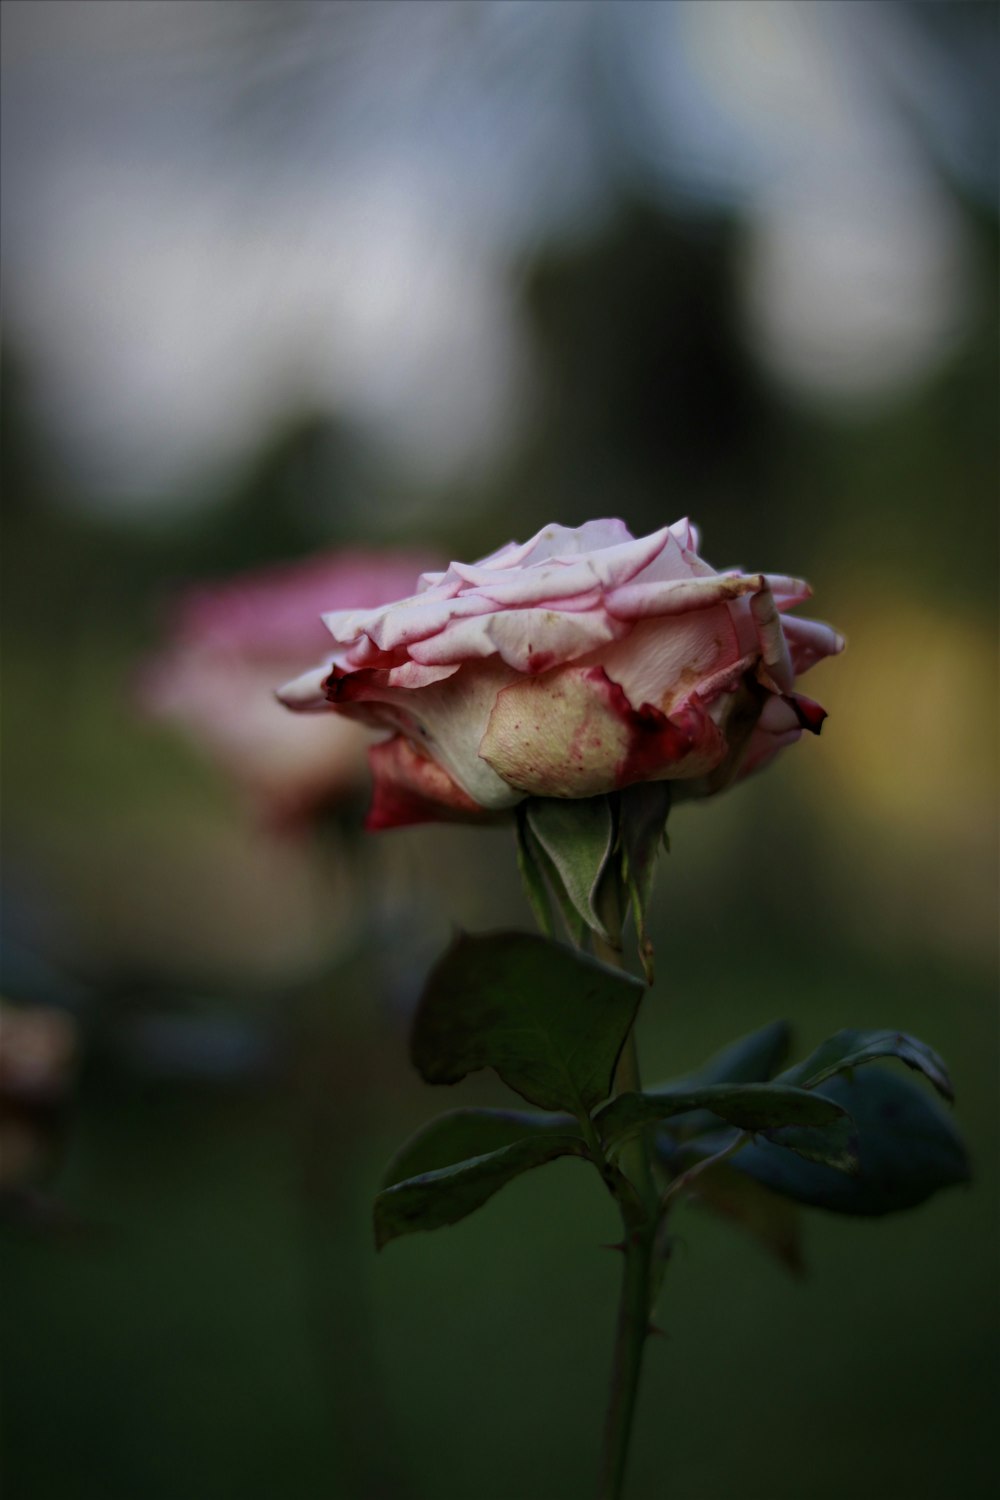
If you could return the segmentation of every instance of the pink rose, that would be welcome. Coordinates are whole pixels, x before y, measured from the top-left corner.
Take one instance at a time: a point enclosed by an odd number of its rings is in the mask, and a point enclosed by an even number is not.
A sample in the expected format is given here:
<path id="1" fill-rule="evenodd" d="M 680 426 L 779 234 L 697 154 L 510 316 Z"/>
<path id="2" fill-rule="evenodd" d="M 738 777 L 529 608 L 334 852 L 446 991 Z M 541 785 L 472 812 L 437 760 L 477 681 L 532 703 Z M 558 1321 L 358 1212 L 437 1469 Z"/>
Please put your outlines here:
<path id="1" fill-rule="evenodd" d="M 302 563 L 277 566 L 189 589 L 172 607 L 166 647 L 142 669 L 140 697 L 149 713 L 178 724 L 232 775 L 271 824 L 286 824 L 362 792 L 368 780 L 367 750 L 373 736 L 364 726 L 335 715 L 306 724 L 292 722 L 274 697 L 274 686 L 311 655 L 332 654 L 319 612 L 332 605 L 354 610 L 409 592 L 425 556 L 345 550 Z"/>
<path id="2" fill-rule="evenodd" d="M 781 615 L 811 595 L 807 584 L 787 577 L 714 571 L 698 554 L 698 533 L 686 520 L 636 540 L 620 520 L 596 520 L 575 529 L 550 524 L 524 545 L 510 544 L 474 565 L 452 563 L 446 572 L 424 573 L 413 596 L 371 610 L 337 610 L 322 617 L 338 648 L 334 660 L 283 687 L 279 697 L 290 707 L 306 711 L 330 709 L 391 733 L 370 752 L 376 786 L 367 826 L 374 829 L 436 819 L 480 819 L 502 813 L 528 796 L 581 799 L 647 780 L 675 780 L 686 795 L 706 795 L 765 761 L 807 729 L 819 733 L 825 710 L 794 692 L 795 678 L 845 643 L 828 625 Z"/>

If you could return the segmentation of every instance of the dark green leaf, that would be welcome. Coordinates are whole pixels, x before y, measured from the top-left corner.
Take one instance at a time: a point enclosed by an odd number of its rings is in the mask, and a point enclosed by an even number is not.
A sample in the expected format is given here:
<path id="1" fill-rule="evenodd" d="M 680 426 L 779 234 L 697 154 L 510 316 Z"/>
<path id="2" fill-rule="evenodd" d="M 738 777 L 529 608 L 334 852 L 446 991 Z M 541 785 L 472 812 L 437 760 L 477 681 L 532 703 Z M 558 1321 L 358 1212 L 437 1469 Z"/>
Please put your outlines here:
<path id="1" fill-rule="evenodd" d="M 813 1054 L 781 1075 L 782 1081 L 809 1088 L 833 1076 L 877 1059 L 896 1058 L 914 1070 L 922 1072 L 945 1098 L 953 1100 L 954 1092 L 945 1064 L 939 1055 L 925 1043 L 904 1033 L 890 1030 L 850 1030 L 840 1031 L 820 1045 Z"/>
<path id="2" fill-rule="evenodd" d="M 791 1037 L 791 1028 L 786 1021 L 776 1021 L 729 1044 L 688 1075 L 670 1081 L 662 1087 L 672 1090 L 685 1090 L 723 1083 L 756 1083 L 770 1080 L 787 1055 Z M 669 1127 L 672 1133 L 689 1139 L 718 1129 L 719 1118 L 704 1109 L 674 1117 Z"/>
<path id="3" fill-rule="evenodd" d="M 651 895 L 657 858 L 664 839 L 672 792 L 671 782 L 635 783 L 621 792 L 619 802 L 619 837 L 621 848 L 622 873 L 633 914 L 641 959 L 647 983 L 653 983 L 653 949 L 646 930 L 645 917 Z"/>
<path id="4" fill-rule="evenodd" d="M 427 1083 L 453 1084 L 475 1070 L 490 1067 L 528 1101 L 549 1110 L 567 1110 L 579 1118 L 609 1095 L 618 1056 L 635 1017 L 643 991 L 640 981 L 540 936 L 503 932 L 479 936 L 460 936 L 429 975 L 415 1020 L 410 1050 L 415 1065 Z"/>
<path id="5" fill-rule="evenodd" d="M 486 1155 L 522 1139 L 548 1139 L 555 1135 L 579 1135 L 572 1116 L 471 1108 L 453 1111 L 432 1121 L 405 1144 L 393 1159 L 383 1176 L 382 1187 L 386 1188 L 404 1180 L 461 1162 L 468 1158 Z"/>
<path id="6" fill-rule="evenodd" d="M 536 1138 L 517 1140 L 497 1150 L 398 1182 L 378 1193 L 374 1205 L 375 1246 L 380 1249 L 391 1240 L 416 1231 L 434 1229 L 458 1222 L 479 1207 L 510 1181 L 525 1172 L 561 1156 L 586 1154 L 586 1148 L 579 1137 L 542 1134 Z"/>
<path id="7" fill-rule="evenodd" d="M 687 1196 L 689 1200 L 744 1230 L 789 1270 L 797 1274 L 803 1272 L 800 1213 L 797 1206 L 736 1169 L 737 1156 L 730 1162 L 722 1162 L 696 1177 Z"/>
<path id="8" fill-rule="evenodd" d="M 791 1029 L 787 1021 L 775 1021 L 752 1033 L 743 1036 L 716 1053 L 693 1072 L 682 1079 L 670 1081 L 670 1088 L 684 1088 L 725 1083 L 756 1083 L 770 1080 L 787 1055 L 791 1038 Z"/>
<path id="9" fill-rule="evenodd" d="M 764 1142 L 750 1144 L 732 1158 L 733 1169 L 747 1173 L 776 1192 L 800 1202 L 848 1214 L 878 1215 L 915 1206 L 940 1189 L 969 1180 L 971 1170 L 966 1149 L 949 1115 L 927 1092 L 908 1078 L 878 1066 L 828 1079 L 815 1091 L 850 1111 L 858 1134 L 859 1174 L 852 1179 L 821 1165 L 800 1161 Z"/>
<path id="10" fill-rule="evenodd" d="M 627 1093 L 618 1096 L 595 1115 L 595 1123 L 607 1145 L 618 1145 L 642 1127 L 696 1109 L 709 1109 L 712 1114 L 741 1130 L 764 1135 L 785 1148 L 848 1172 L 856 1169 L 852 1120 L 844 1109 L 814 1093 L 775 1084 L 755 1083 L 739 1085 L 712 1085 L 690 1090 L 662 1089 L 643 1094 Z"/>
<path id="11" fill-rule="evenodd" d="M 611 807 L 606 796 L 580 799 L 533 798 L 526 803 L 524 816 L 528 827 L 550 861 L 554 871 L 554 878 L 561 886 L 573 909 L 587 926 L 607 941 L 611 938 L 594 904 L 600 881 L 610 856 L 615 833 Z"/>

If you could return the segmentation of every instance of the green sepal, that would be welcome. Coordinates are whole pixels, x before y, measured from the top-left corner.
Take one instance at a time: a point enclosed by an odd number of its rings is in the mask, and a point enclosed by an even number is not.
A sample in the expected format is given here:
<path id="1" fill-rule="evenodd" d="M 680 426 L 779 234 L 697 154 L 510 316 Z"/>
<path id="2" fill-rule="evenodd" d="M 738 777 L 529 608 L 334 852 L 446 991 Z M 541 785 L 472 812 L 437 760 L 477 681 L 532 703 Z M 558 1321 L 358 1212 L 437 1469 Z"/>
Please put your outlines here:
<path id="1" fill-rule="evenodd" d="M 561 892 L 579 921 L 606 941 L 612 939 L 597 909 L 596 900 L 602 877 L 610 860 L 615 839 L 615 825 L 611 804 L 606 796 L 580 799 L 533 798 L 524 805 L 524 822 L 549 862 L 549 872 L 558 898 Z"/>
<path id="2" fill-rule="evenodd" d="M 772 1083 L 709 1085 L 689 1090 L 669 1088 L 619 1095 L 596 1114 L 594 1121 L 606 1146 L 617 1147 L 643 1127 L 696 1110 L 709 1110 L 713 1116 L 743 1131 L 762 1135 L 784 1148 L 849 1173 L 858 1169 L 855 1132 L 849 1113 L 840 1106 L 812 1092 Z"/>
<path id="3" fill-rule="evenodd" d="M 573 1116 L 497 1109 L 468 1108 L 453 1111 L 438 1117 L 420 1130 L 404 1144 L 385 1170 L 381 1185 L 383 1189 L 405 1180 L 461 1162 L 468 1158 L 489 1154 L 520 1140 L 548 1138 L 555 1136 L 580 1136 Z"/>
<path id="4" fill-rule="evenodd" d="M 781 1081 L 809 1089 L 839 1073 L 844 1073 L 869 1062 L 885 1059 L 898 1059 L 914 1070 L 923 1073 L 942 1096 L 950 1101 L 954 1100 L 954 1090 L 944 1061 L 932 1048 L 918 1039 L 899 1031 L 846 1029 L 825 1040 L 808 1058 L 781 1073 Z"/>
<path id="5" fill-rule="evenodd" d="M 426 1083 L 454 1084 L 472 1072 L 489 1067 L 527 1101 L 548 1110 L 567 1111 L 579 1119 L 609 1095 L 619 1054 L 636 1016 L 644 988 L 637 979 L 544 937 L 514 932 L 501 932 L 477 936 L 460 935 L 430 973 L 416 1013 L 411 1040 L 411 1058 Z"/>
<path id="6" fill-rule="evenodd" d="M 578 913 L 555 866 L 531 829 L 527 815 L 528 803 L 518 806 L 516 820 L 519 869 L 527 896 L 540 929 L 547 937 L 556 938 L 549 895 L 554 896 L 568 936 L 574 947 L 582 948 L 589 930 L 588 924 Z"/>
<path id="7" fill-rule="evenodd" d="M 636 783 L 619 793 L 618 834 L 622 877 L 633 916 L 642 966 L 648 985 L 653 983 L 653 948 L 646 929 L 646 914 L 652 891 L 657 859 L 662 845 L 667 847 L 666 826 L 671 804 L 672 790 L 670 781 Z"/>
<path id="8" fill-rule="evenodd" d="M 379 1192 L 374 1201 L 374 1224 L 376 1247 L 380 1249 L 392 1240 L 406 1234 L 438 1228 L 456 1223 L 480 1207 L 511 1180 L 527 1171 L 562 1156 L 587 1156 L 587 1148 L 579 1136 L 542 1133 L 536 1137 L 516 1140 L 499 1149 L 399 1181 Z"/>
<path id="9" fill-rule="evenodd" d="M 781 1195 L 801 1203 L 851 1215 L 880 1215 L 916 1206 L 941 1189 L 969 1181 L 971 1172 L 967 1150 L 949 1114 L 927 1091 L 908 1078 L 880 1065 L 826 1079 L 814 1092 L 849 1110 L 857 1131 L 860 1171 L 852 1179 L 819 1164 L 799 1160 L 765 1142 L 751 1143 L 732 1158 L 732 1166 Z M 700 1154 L 712 1153 L 720 1142 L 698 1142 Z"/>
<path id="10" fill-rule="evenodd" d="M 539 928 L 544 935 L 550 938 L 555 937 L 551 906 L 538 848 L 531 835 L 522 812 L 523 803 L 518 809 L 516 819 L 517 860 L 524 890 Z"/>

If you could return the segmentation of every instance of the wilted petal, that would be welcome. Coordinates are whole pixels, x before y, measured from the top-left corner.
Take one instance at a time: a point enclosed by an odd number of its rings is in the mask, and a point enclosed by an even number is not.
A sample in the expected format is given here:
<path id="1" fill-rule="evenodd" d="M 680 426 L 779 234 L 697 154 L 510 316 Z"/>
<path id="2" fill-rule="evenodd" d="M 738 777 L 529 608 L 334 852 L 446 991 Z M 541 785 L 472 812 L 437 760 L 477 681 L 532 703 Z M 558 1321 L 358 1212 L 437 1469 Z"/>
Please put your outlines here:
<path id="1" fill-rule="evenodd" d="M 635 710 L 622 690 L 599 666 L 567 668 L 543 678 L 521 679 L 499 692 L 479 753 L 506 781 L 529 795 L 576 798 L 600 795 L 639 780 L 653 780 L 706 771 L 719 762 L 725 752 L 725 740 L 697 700 L 684 704 L 676 718 L 669 718 L 648 704 Z"/>
<path id="2" fill-rule="evenodd" d="M 373 795 L 365 826 L 371 831 L 436 821 L 483 822 L 490 816 L 457 784 L 443 767 L 417 752 L 407 738 L 398 735 L 370 747 L 369 758 L 373 779 Z"/>
<path id="3" fill-rule="evenodd" d="M 845 638 L 825 623 L 790 616 L 782 622 L 796 676 L 801 676 L 826 657 L 838 654 L 845 648 Z"/>

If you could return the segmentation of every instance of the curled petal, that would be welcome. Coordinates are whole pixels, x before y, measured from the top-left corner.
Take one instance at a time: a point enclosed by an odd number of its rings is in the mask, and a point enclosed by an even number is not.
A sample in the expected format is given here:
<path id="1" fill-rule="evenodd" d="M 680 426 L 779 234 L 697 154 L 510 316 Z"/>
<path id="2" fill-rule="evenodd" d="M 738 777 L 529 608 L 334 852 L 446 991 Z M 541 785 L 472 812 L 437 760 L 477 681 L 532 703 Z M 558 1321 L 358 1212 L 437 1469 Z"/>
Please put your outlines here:
<path id="1" fill-rule="evenodd" d="M 647 617 L 683 614 L 709 608 L 760 592 L 765 587 L 763 575 L 720 574 L 711 576 L 652 582 L 638 581 L 610 591 L 604 599 L 610 613 L 623 620 L 633 620 Z"/>
<path id="2" fill-rule="evenodd" d="M 783 612 L 811 598 L 813 592 L 811 587 L 806 581 L 782 575 L 764 574 L 765 580 L 773 595 L 779 612 Z"/>
<path id="3" fill-rule="evenodd" d="M 321 712 L 329 710 L 329 705 L 325 685 L 332 668 L 332 662 L 327 663 L 304 673 L 285 684 L 277 690 L 275 696 L 285 707 L 300 712 Z"/>
<path id="4" fill-rule="evenodd" d="M 803 675 L 819 662 L 829 656 L 838 654 L 844 649 L 845 643 L 844 637 L 824 623 L 791 616 L 782 622 L 796 676 Z"/>
<path id="5" fill-rule="evenodd" d="M 786 640 L 772 594 L 766 584 L 761 579 L 761 587 L 751 595 L 750 606 L 762 654 L 762 663 L 767 674 L 781 692 L 790 692 L 794 684 L 794 673 Z"/>
<path id="6" fill-rule="evenodd" d="M 398 735 L 370 747 L 368 754 L 373 778 L 373 795 L 365 826 L 371 831 L 435 821 L 479 822 L 489 821 L 491 815 L 471 798 L 439 764 L 419 754 L 405 736 Z"/>

